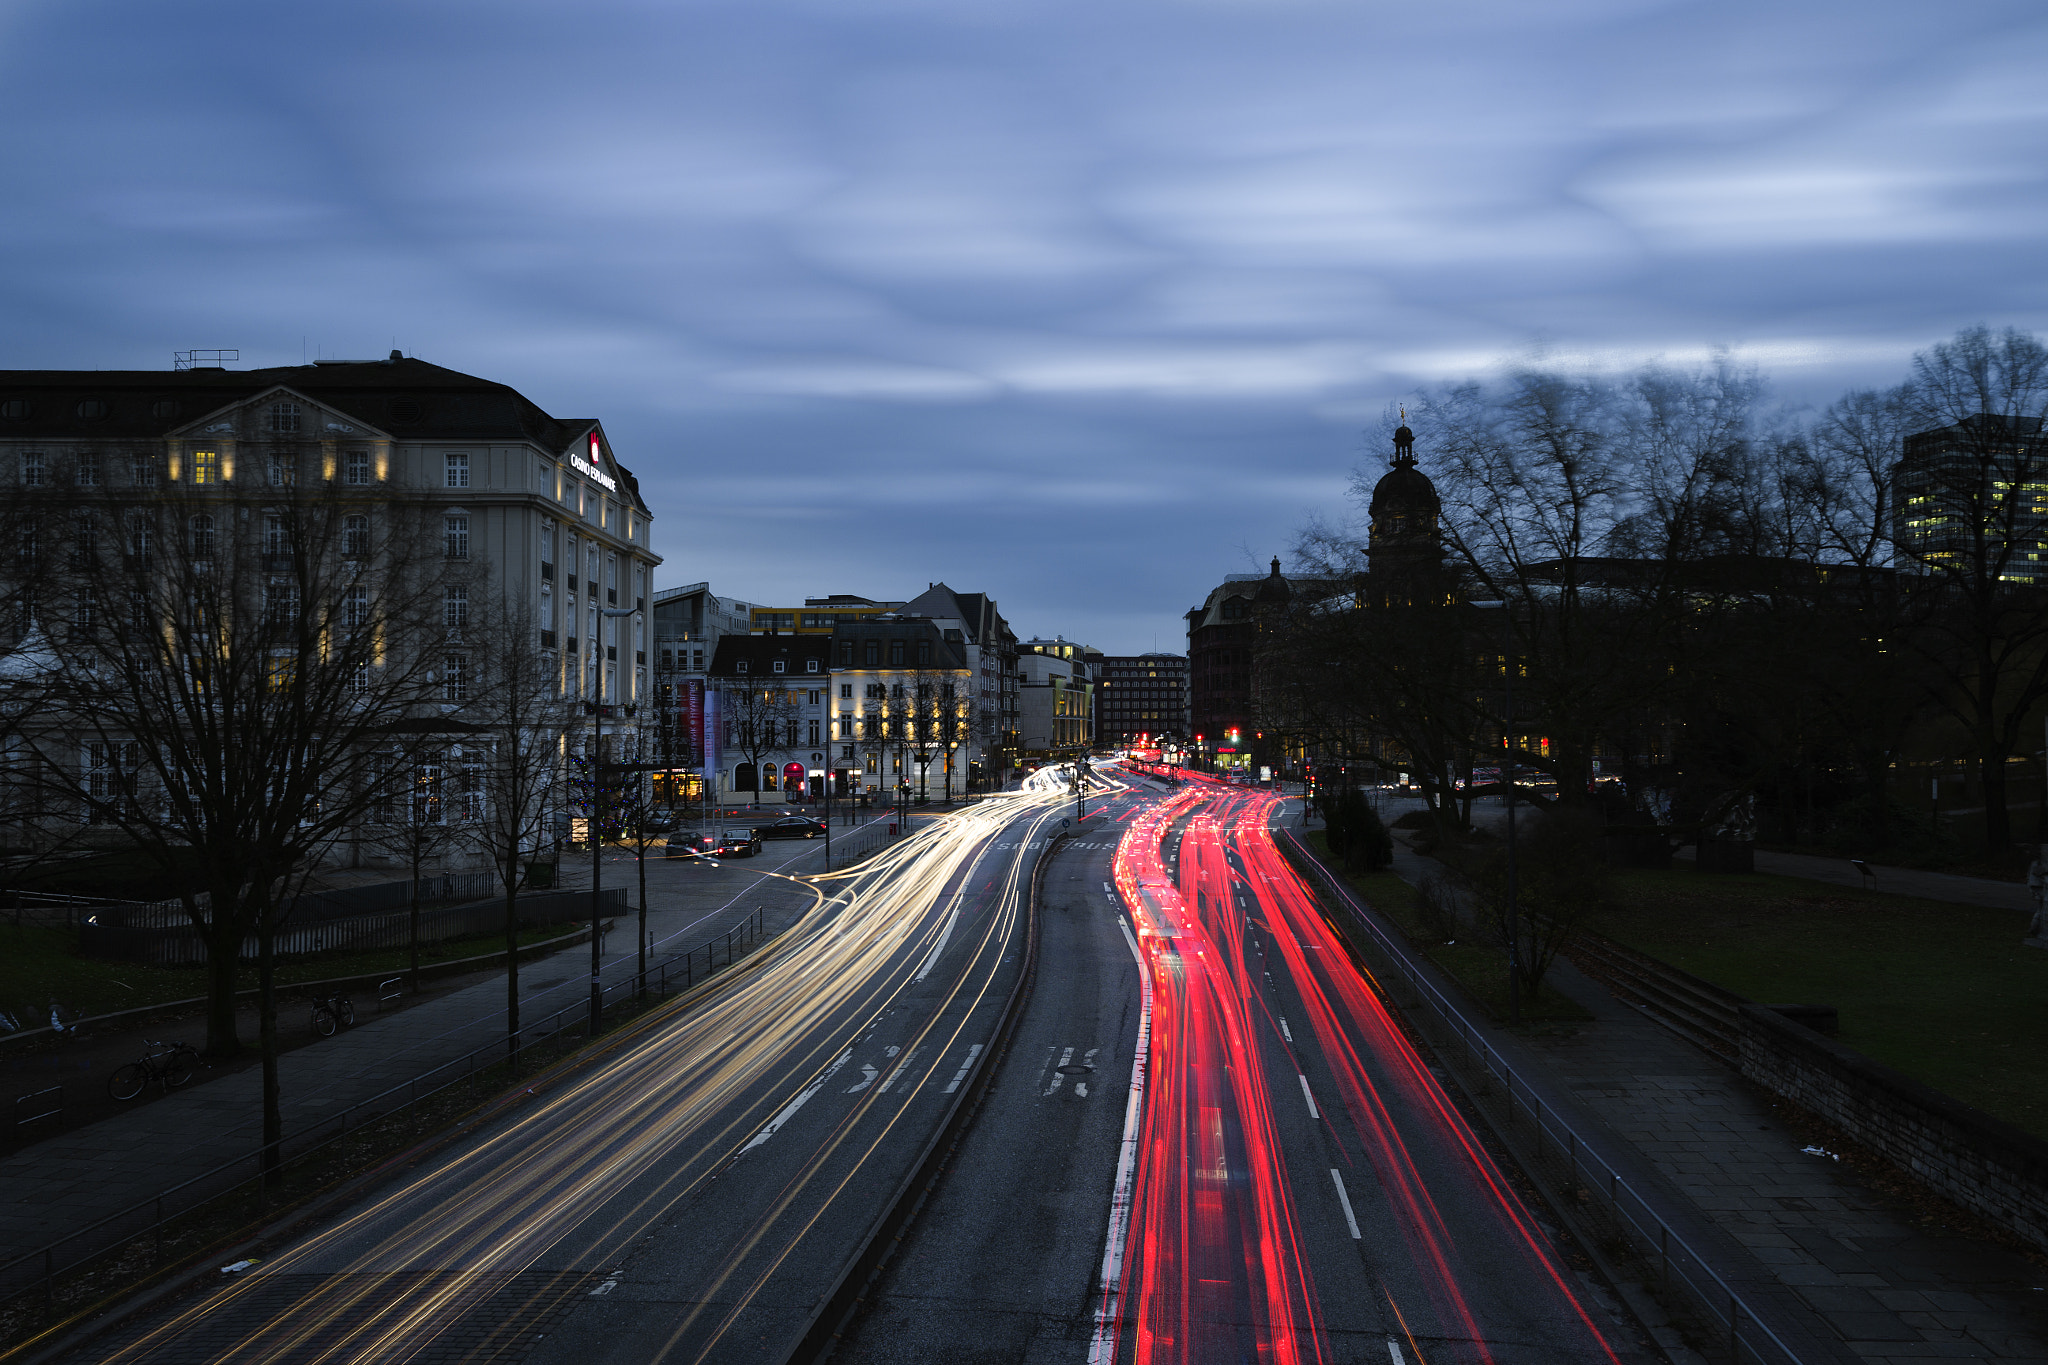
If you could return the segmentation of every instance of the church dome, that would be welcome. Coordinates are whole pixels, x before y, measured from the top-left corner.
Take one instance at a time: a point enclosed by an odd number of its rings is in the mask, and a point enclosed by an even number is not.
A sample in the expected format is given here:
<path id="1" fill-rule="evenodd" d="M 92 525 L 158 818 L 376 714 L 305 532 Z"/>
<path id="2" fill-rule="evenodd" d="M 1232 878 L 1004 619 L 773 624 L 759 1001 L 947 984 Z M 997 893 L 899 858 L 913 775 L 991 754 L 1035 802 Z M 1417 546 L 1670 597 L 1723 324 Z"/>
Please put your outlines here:
<path id="1" fill-rule="evenodd" d="M 1271 570 L 1268 578 L 1262 581 L 1254 596 L 1255 603 L 1260 606 L 1283 606 L 1291 600 L 1292 593 L 1291 588 L 1282 575 L 1279 558 L 1275 556 L 1271 562 Z"/>
<path id="2" fill-rule="evenodd" d="M 1416 467 L 1412 431 L 1404 424 L 1394 432 L 1395 453 L 1390 470 L 1375 485 L 1368 508 L 1370 523 L 1370 548 L 1390 548 L 1404 544 L 1436 548 L 1441 503 L 1432 481 Z"/>

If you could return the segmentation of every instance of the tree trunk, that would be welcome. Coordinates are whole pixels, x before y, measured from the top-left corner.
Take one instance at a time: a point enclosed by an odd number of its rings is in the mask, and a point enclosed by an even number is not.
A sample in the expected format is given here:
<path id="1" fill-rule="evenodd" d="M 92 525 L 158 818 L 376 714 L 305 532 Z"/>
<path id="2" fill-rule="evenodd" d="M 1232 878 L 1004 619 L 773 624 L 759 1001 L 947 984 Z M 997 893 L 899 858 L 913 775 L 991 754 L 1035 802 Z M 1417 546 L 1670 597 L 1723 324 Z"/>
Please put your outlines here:
<path id="1" fill-rule="evenodd" d="M 240 943 L 235 916 L 231 913 L 223 917 L 211 910 L 202 931 L 208 954 L 206 970 L 208 987 L 206 1055 L 211 1059 L 222 1060 L 237 1056 L 240 1051 L 236 1019 L 236 993 Z M 216 890 L 209 893 L 212 906 L 233 903 Z M 194 909 L 188 901 L 188 914 Z"/>
<path id="2" fill-rule="evenodd" d="M 644 1000 L 646 991 L 647 951 L 647 901 L 645 860 L 646 840 L 644 832 L 637 841 L 637 867 L 639 887 L 638 939 L 638 978 L 637 995 Z"/>
<path id="3" fill-rule="evenodd" d="M 409 890 L 409 940 L 411 988 L 416 995 L 420 985 L 420 915 L 419 888 L 421 865 L 417 839 L 414 843 L 414 855 L 411 861 L 411 880 Z"/>
<path id="4" fill-rule="evenodd" d="M 262 1076 L 262 1170 L 266 1188 L 274 1190 L 281 1184 L 281 1151 L 282 1129 L 278 1059 L 278 1038 L 274 964 L 274 917 L 272 908 L 267 902 L 259 908 L 259 1029 Z"/>
<path id="5" fill-rule="evenodd" d="M 1980 779 L 1983 795 L 1986 851 L 1994 855 L 2003 851 L 2011 844 L 2011 825 L 2005 755 L 1987 749 L 1980 758 Z"/>
<path id="6" fill-rule="evenodd" d="M 518 929 L 516 895 L 518 883 L 518 854 L 516 846 L 508 855 L 508 870 L 505 880 L 506 889 L 505 920 L 507 1027 L 508 1060 L 516 1072 L 518 1062 L 518 1044 L 520 1029 L 517 951 L 518 947 Z"/>

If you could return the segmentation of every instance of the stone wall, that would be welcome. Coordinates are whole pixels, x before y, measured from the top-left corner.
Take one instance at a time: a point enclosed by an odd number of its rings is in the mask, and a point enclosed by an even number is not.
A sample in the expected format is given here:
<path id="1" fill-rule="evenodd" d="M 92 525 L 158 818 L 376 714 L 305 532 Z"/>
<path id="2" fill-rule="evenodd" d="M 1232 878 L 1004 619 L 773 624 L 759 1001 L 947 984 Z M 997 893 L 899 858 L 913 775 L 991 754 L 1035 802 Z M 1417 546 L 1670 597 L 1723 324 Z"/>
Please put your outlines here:
<path id="1" fill-rule="evenodd" d="M 2048 1250 L 2048 1143 L 1879 1064 L 1761 1005 L 1739 1006 L 1740 1067 L 1745 1076 L 1827 1120 L 1934 1191 L 2043 1250 Z"/>

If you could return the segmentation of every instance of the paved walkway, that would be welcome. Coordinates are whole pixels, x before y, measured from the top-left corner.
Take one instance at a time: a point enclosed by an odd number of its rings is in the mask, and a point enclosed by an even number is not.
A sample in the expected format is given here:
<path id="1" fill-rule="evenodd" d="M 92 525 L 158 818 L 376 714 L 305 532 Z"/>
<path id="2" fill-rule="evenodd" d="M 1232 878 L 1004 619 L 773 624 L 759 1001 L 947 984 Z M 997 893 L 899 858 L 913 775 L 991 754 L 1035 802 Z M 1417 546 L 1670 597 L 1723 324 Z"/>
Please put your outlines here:
<path id="1" fill-rule="evenodd" d="M 1590 1025 L 1513 1034 L 1488 1028 L 1503 1053 L 1620 1168 L 1662 1205 L 1676 1227 L 1697 1226 L 1721 1273 L 1792 1324 L 1807 1362 L 1853 1360 L 1902 1365 L 1962 1359 L 2048 1361 L 2048 1271 L 1999 1245 L 1952 1233 L 1927 1231 L 1837 1161 L 1804 1152 L 1774 1097 L 1618 1001 L 1567 962 L 1558 962 L 1549 981 L 1596 1016 Z M 1413 884 L 1438 866 L 1397 841 L 1395 871 Z M 1911 893 L 1931 896 L 1930 888 L 1973 879 L 1943 878 Z"/>
<path id="2" fill-rule="evenodd" d="M 64 1133 L 0 1160 L 0 1264 L 151 1199 L 166 1188 L 252 1154 L 260 1141 L 260 1068 L 253 1067 L 147 1101 L 117 1117 Z M 485 981 L 380 1017 L 366 1008 L 354 1028 L 279 1058 L 285 1132 L 289 1135 L 318 1127 L 339 1112 L 503 1038 L 504 978 L 496 973 Z M 650 962 L 700 946 L 760 906 L 769 935 L 789 926 L 813 901 L 808 889 L 761 872 L 808 872 L 822 869 L 822 842 L 769 842 L 759 859 L 700 862 L 647 860 Z M 587 944 L 521 965 L 522 1023 L 533 1027 L 561 1011 L 573 1017 L 588 1006 Z M 631 853 L 607 850 L 603 885 L 628 888 L 628 906 L 603 946 L 606 983 L 629 979 L 634 968 L 638 878 Z M 561 883 L 571 889 L 590 886 L 590 860 L 564 857 Z M 296 1010 L 280 1027 L 304 1026 Z"/>
<path id="3" fill-rule="evenodd" d="M 2033 909 L 2031 893 L 2026 884 L 1871 864 L 1868 878 L 1848 859 L 1758 850 L 1753 854 L 1756 871 L 1927 899 L 2028 912 Z M 1675 856 L 1688 860 L 1694 857 L 1693 848 L 1681 849 Z"/>

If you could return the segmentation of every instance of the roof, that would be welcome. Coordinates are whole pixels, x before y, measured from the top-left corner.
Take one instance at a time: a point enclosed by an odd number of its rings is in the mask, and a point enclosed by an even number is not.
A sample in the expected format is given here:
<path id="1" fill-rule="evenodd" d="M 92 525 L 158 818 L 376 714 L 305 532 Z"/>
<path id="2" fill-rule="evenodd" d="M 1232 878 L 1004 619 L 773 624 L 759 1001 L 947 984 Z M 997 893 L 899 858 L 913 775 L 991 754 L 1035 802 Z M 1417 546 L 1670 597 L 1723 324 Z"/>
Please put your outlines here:
<path id="1" fill-rule="evenodd" d="M 0 370 L 0 438 L 158 439 L 210 413 L 282 386 L 336 409 L 393 438 L 528 441 L 559 453 L 598 424 L 597 420 L 554 418 L 509 386 L 394 353 L 387 360 L 335 362 L 245 370 L 104 371 Z M 619 471 L 637 494 L 637 480 L 620 464 Z"/>
<path id="2" fill-rule="evenodd" d="M 782 675 L 821 675 L 829 671 L 830 639 L 822 635 L 729 635 L 720 637 L 707 671 L 707 676 L 727 678 L 777 676 L 774 663 L 783 662 Z M 749 665 L 744 671 L 738 666 L 742 661 Z M 814 670 L 806 666 L 813 661 L 818 665 Z"/>

